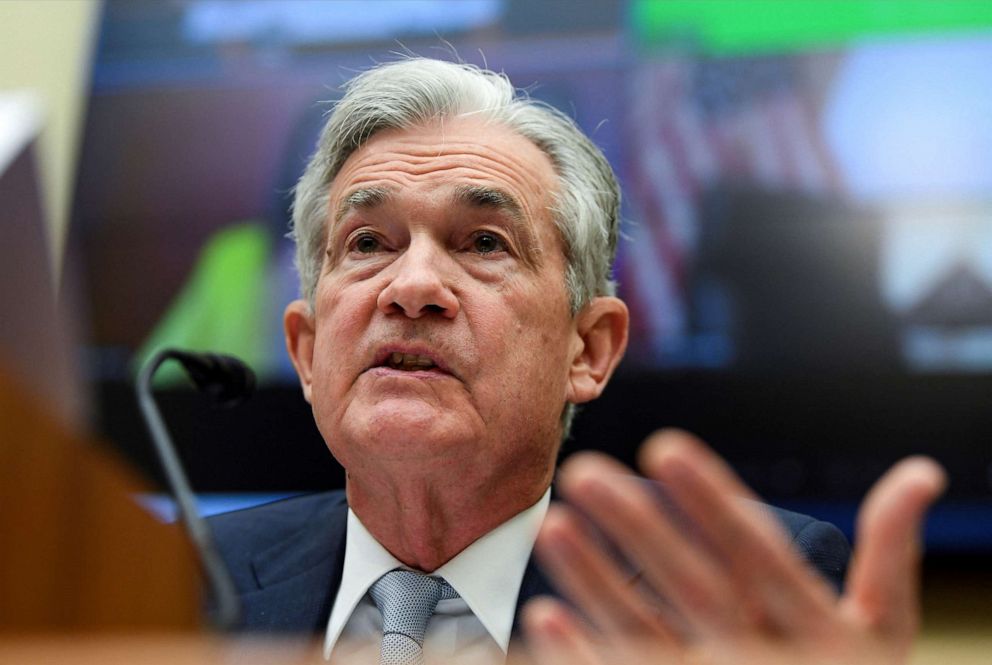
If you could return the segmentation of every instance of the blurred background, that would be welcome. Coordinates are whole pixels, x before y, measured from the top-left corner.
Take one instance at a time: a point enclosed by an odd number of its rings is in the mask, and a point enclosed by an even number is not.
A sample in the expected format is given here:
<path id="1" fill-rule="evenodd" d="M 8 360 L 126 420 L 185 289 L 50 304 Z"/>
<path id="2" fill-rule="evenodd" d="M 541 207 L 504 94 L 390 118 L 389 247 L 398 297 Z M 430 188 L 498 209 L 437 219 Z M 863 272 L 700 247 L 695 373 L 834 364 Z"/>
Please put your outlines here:
<path id="1" fill-rule="evenodd" d="M 137 365 L 165 344 L 233 353 L 251 362 L 263 381 L 250 407 L 214 412 L 175 375 L 163 377 L 161 404 L 194 482 L 210 511 L 291 493 L 342 486 L 343 474 L 324 449 L 283 351 L 280 312 L 297 291 L 287 233 L 289 196 L 342 82 L 375 63 L 411 54 L 461 60 L 505 72 L 518 87 L 570 114 L 604 151 L 623 182 L 625 226 L 616 275 L 634 317 L 630 353 L 604 397 L 583 410 L 565 450 L 600 448 L 630 462 L 640 441 L 658 426 L 684 426 L 708 440 L 767 500 L 833 521 L 851 534 L 856 505 L 871 482 L 894 461 L 913 452 L 933 455 L 949 469 L 952 486 L 927 527 L 931 644 L 991 613 L 992 517 L 992 3 L 974 0 L 628 0 L 378 0 L 106 0 L 102 2 L 13 2 L 0 6 L 0 87 L 36 87 L 49 114 L 39 148 L 45 209 L 63 286 L 79 295 L 84 340 L 79 361 L 90 395 L 91 426 L 153 482 L 161 480 L 131 392 Z M 38 65 L 25 67 L 22 53 L 40 51 L 50 43 Z"/>

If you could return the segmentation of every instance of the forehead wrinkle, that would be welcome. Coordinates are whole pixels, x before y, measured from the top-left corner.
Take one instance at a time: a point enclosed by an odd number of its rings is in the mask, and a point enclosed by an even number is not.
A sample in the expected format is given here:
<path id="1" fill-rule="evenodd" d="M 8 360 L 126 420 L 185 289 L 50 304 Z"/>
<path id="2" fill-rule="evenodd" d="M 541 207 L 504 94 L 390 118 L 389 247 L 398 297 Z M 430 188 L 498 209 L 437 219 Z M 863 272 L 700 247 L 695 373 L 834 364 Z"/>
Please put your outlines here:
<path id="1" fill-rule="evenodd" d="M 437 170 L 450 170 L 465 166 L 479 168 L 515 179 L 532 168 L 512 150 L 505 150 L 470 140 L 451 140 L 447 137 L 436 143 L 423 143 L 415 135 L 390 138 L 392 142 L 402 147 L 393 147 L 383 150 L 377 145 L 371 143 L 364 148 L 372 166 L 386 166 L 394 164 L 415 174 Z M 556 178 L 557 172 L 546 153 L 523 137 L 518 137 L 533 147 L 547 163 L 551 174 Z M 480 161 L 471 165 L 456 162 L 467 157 Z M 535 183 L 534 188 L 539 191 L 544 190 Z"/>
<path id="2" fill-rule="evenodd" d="M 514 133 L 512 137 L 527 144 L 547 167 L 546 173 L 535 172 L 542 167 L 525 158 L 519 149 L 470 138 L 435 124 L 435 140 L 430 140 L 430 126 L 425 127 L 427 137 L 414 129 L 384 131 L 351 156 L 335 180 L 351 181 L 350 187 L 357 188 L 364 181 L 373 180 L 366 187 L 378 188 L 384 177 L 398 182 L 386 184 L 385 189 L 393 191 L 378 204 L 391 204 L 407 187 L 406 178 L 420 179 L 425 176 L 430 179 L 452 177 L 457 181 L 462 176 L 482 189 L 497 189 L 516 203 L 518 214 L 514 214 L 507 202 L 488 195 L 480 197 L 459 197 L 449 191 L 449 203 L 479 207 L 486 198 L 506 212 L 503 216 L 522 243 L 525 263 L 536 267 L 537 257 L 543 253 L 542 233 L 530 226 L 529 219 L 554 221 L 554 202 L 548 198 L 558 189 L 557 172 L 548 155 L 524 137 Z M 345 215 L 353 207 L 343 202 L 341 207 Z M 560 240 L 560 233 L 555 228 L 555 238 Z M 504 182 L 487 182 L 491 178 Z"/>
<path id="3" fill-rule="evenodd" d="M 520 182 L 520 175 L 534 169 L 516 149 L 507 149 L 470 138 L 448 136 L 447 127 L 435 120 L 435 128 L 442 135 L 435 141 L 430 140 L 431 122 L 423 126 L 399 130 L 385 130 L 371 140 L 346 161 L 352 162 L 360 154 L 359 164 L 353 165 L 360 171 L 366 168 L 389 167 L 393 166 L 412 175 L 431 172 L 457 169 L 461 166 L 476 168 L 515 180 L 526 189 L 532 189 L 538 197 L 546 193 L 548 186 L 557 189 L 557 171 L 547 154 L 531 141 L 507 128 L 513 138 L 525 143 L 546 163 L 552 182 L 542 184 L 529 177 Z M 467 157 L 480 162 L 472 164 L 450 163 Z M 417 129 L 423 129 L 427 136 L 420 133 Z M 339 177 L 348 169 L 342 168 Z"/>

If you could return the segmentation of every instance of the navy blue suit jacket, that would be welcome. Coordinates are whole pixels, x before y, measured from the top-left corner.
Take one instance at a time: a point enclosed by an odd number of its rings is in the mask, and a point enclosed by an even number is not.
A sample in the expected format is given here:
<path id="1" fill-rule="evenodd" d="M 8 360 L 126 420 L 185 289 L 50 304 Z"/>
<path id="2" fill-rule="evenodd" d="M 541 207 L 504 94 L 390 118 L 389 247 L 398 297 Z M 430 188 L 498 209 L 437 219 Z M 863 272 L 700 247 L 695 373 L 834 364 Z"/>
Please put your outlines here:
<path id="1" fill-rule="evenodd" d="M 320 633 L 325 630 L 342 576 L 348 508 L 343 490 L 297 497 L 258 507 L 216 516 L 209 520 L 222 556 L 229 567 L 243 605 L 242 630 L 266 633 Z M 841 532 L 831 524 L 792 512 L 771 508 L 792 536 L 797 550 L 836 587 L 840 588 L 850 551 L 849 545 Z M 532 559 L 525 572 L 520 590 L 514 624 L 515 635 L 521 606 L 533 596 L 557 593 Z"/>

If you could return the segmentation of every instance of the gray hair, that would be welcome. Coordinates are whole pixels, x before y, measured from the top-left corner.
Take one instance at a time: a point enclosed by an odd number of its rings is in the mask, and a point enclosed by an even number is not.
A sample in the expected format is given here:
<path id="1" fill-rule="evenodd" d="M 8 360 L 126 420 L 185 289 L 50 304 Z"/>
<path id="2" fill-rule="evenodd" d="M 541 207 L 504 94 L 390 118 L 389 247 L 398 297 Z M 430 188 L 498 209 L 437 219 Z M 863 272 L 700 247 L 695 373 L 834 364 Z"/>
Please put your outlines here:
<path id="1" fill-rule="evenodd" d="M 316 286 L 325 253 L 330 184 L 348 157 L 380 130 L 409 128 L 439 118 L 476 114 L 503 125 L 526 138 L 548 155 L 561 182 L 550 211 L 563 240 L 567 264 L 565 280 L 573 316 L 594 297 L 616 293 L 611 271 L 618 241 L 620 192 L 616 178 L 606 158 L 567 115 L 514 89 L 507 76 L 467 64 L 416 58 L 379 65 L 355 77 L 345 85 L 345 94 L 336 104 L 322 132 L 316 150 L 295 190 L 291 236 L 296 241 L 296 264 L 300 275 L 301 293 L 313 309 Z M 566 433 L 574 409 L 569 407 L 563 418 Z"/>

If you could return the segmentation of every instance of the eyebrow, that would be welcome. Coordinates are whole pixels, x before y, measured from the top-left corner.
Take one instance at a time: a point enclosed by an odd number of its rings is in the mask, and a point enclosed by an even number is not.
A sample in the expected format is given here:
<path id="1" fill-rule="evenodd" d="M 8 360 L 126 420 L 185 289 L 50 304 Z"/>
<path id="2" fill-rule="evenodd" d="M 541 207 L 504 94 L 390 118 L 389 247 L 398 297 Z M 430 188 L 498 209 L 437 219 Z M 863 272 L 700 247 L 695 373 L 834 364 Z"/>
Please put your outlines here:
<path id="1" fill-rule="evenodd" d="M 464 185 L 456 188 L 454 198 L 456 202 L 472 207 L 492 209 L 503 214 L 508 218 L 513 234 L 517 236 L 522 260 L 528 265 L 532 267 L 536 266 L 536 257 L 541 252 L 532 228 L 527 224 L 522 206 L 516 198 L 504 190 L 489 186 L 482 186 Z"/>
<path id="2" fill-rule="evenodd" d="M 456 189 L 454 199 L 458 202 L 472 207 L 491 208 L 507 213 L 515 222 L 523 222 L 523 214 L 521 205 L 512 195 L 500 189 L 486 186 L 467 186 L 460 186 Z"/>
<path id="3" fill-rule="evenodd" d="M 478 185 L 464 185 L 456 188 L 453 198 L 455 202 L 472 207 L 490 208 L 507 213 L 516 222 L 521 222 L 523 218 L 522 206 L 512 195 L 498 188 Z M 344 198 L 338 206 L 334 217 L 335 223 L 340 222 L 352 209 L 370 209 L 384 204 L 392 197 L 394 190 L 382 187 L 370 187 L 357 189 Z"/>
<path id="4" fill-rule="evenodd" d="M 338 206 L 334 217 L 335 223 L 340 222 L 348 212 L 354 209 L 369 209 L 384 204 L 392 195 L 392 190 L 382 187 L 370 187 L 355 190 L 342 200 Z"/>

